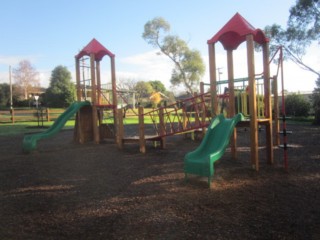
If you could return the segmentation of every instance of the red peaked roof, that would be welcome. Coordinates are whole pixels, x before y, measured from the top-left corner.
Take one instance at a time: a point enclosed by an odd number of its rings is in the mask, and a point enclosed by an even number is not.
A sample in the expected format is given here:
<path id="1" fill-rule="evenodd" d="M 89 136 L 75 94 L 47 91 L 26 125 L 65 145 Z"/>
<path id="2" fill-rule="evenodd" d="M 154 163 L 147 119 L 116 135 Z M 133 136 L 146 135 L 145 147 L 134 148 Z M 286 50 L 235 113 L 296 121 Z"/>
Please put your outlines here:
<path id="1" fill-rule="evenodd" d="M 107 49 L 99 42 L 94 38 L 88 43 L 88 45 L 83 48 L 76 57 L 78 59 L 79 59 L 84 56 L 90 56 L 91 53 L 95 54 L 95 60 L 99 61 L 106 55 L 111 56 L 109 57 L 113 57 L 116 56 Z"/>
<path id="2" fill-rule="evenodd" d="M 262 30 L 256 29 L 245 19 L 238 13 L 236 13 L 224 26 L 220 31 L 209 40 L 206 42 L 209 44 L 213 44 L 220 41 L 223 46 L 226 50 L 233 50 L 237 48 L 242 42 L 246 40 L 246 35 L 252 34 L 256 43 L 262 44 L 268 42 L 269 40 L 264 34 Z"/>

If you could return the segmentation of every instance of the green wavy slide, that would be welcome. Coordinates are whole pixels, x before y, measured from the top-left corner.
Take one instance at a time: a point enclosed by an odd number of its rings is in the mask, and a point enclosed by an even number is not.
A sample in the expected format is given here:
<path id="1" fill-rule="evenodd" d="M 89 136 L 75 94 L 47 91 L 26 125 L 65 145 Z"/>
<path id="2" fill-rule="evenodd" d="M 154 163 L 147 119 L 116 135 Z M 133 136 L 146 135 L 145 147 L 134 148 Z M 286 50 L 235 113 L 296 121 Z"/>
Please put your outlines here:
<path id="1" fill-rule="evenodd" d="M 231 118 L 226 118 L 221 114 L 214 118 L 209 126 L 205 135 L 200 145 L 193 151 L 186 154 L 184 158 L 184 170 L 186 179 L 188 178 L 188 174 L 193 174 L 201 176 L 208 177 L 208 183 L 210 188 L 211 180 L 214 173 L 214 163 L 222 157 L 229 143 L 231 135 L 236 124 L 244 118 L 242 114 L 240 113 Z"/>
<path id="2" fill-rule="evenodd" d="M 26 135 L 23 140 L 23 151 L 27 153 L 28 153 L 36 149 L 37 145 L 37 141 L 41 139 L 48 138 L 53 136 L 61 130 L 65 124 L 76 112 L 80 110 L 83 106 L 90 105 L 90 102 L 75 102 L 69 106 L 70 107 L 66 109 L 66 111 L 61 114 L 55 121 L 52 126 L 45 131 L 43 132 L 34 134 Z"/>

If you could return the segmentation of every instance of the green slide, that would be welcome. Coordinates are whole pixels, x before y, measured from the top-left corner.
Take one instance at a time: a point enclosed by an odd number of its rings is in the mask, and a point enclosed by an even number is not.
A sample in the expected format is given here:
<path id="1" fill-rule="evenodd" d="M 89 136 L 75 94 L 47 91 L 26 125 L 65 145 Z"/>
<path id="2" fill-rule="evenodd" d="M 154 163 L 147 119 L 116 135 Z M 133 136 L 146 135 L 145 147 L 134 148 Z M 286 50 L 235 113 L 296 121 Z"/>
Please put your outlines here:
<path id="1" fill-rule="evenodd" d="M 38 140 L 51 137 L 58 133 L 68 120 L 70 118 L 82 107 L 88 105 L 90 105 L 90 102 L 74 102 L 68 109 L 58 117 L 50 128 L 43 132 L 30 135 L 26 135 L 23 140 L 23 151 L 28 153 L 35 149 L 37 146 L 37 142 Z"/>
<path id="2" fill-rule="evenodd" d="M 208 177 L 209 188 L 211 183 L 211 179 L 214 173 L 214 162 L 220 159 L 224 153 L 227 146 L 228 146 L 231 135 L 236 124 L 243 119 L 243 115 L 240 113 L 231 118 L 226 118 L 221 114 L 214 118 L 211 123 L 201 143 L 198 148 L 193 151 L 186 154 L 184 160 L 184 171 L 187 180 L 188 174 L 193 174 Z"/>

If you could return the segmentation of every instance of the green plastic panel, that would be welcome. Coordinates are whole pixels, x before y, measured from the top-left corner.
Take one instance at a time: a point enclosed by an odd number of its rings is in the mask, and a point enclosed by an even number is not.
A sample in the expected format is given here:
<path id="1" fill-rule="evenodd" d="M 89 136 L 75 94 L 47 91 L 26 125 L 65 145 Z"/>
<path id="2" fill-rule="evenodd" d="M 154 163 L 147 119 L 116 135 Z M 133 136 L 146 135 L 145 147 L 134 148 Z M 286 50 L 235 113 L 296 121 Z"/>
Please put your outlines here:
<path id="1" fill-rule="evenodd" d="M 231 118 L 226 118 L 222 115 L 219 115 L 213 119 L 207 130 L 207 131 L 200 145 L 193 151 L 186 154 L 184 160 L 184 170 L 185 174 L 193 174 L 210 178 L 209 179 L 209 183 L 210 185 L 210 180 L 214 173 L 214 162 L 220 159 L 224 153 L 229 143 L 231 135 L 236 124 L 243 119 L 243 115 L 240 113 Z"/>

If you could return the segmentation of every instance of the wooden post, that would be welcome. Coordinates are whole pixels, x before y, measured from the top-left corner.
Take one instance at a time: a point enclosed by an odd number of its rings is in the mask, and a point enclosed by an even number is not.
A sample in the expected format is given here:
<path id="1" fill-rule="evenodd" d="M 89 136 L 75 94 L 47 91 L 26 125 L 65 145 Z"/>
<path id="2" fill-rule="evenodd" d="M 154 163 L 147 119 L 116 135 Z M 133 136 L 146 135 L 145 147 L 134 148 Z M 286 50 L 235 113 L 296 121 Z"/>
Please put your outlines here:
<path id="1" fill-rule="evenodd" d="M 187 116 L 187 113 L 185 109 L 185 107 L 183 107 L 182 110 L 182 127 L 184 131 L 187 127 L 187 118 L 188 120 Z M 184 136 L 184 138 L 187 138 L 188 134 L 189 133 L 185 133 Z"/>
<path id="2" fill-rule="evenodd" d="M 252 34 L 248 35 L 247 35 L 246 39 L 247 47 L 247 63 L 248 67 L 249 89 L 249 98 L 250 120 L 250 137 L 251 141 L 250 145 L 251 153 L 251 160 L 252 166 L 257 172 L 259 169 L 258 146 L 258 129 L 256 107 L 257 107 L 256 100 L 256 87 L 255 76 L 254 53 L 254 44 L 253 35 Z"/>
<path id="3" fill-rule="evenodd" d="M 280 138 L 279 134 L 280 130 L 279 117 L 279 104 L 278 87 L 277 76 L 273 76 L 273 80 L 274 102 L 274 112 L 275 130 L 275 143 L 278 147 L 280 144 Z"/>
<path id="4" fill-rule="evenodd" d="M 201 106 L 199 109 L 198 98 L 199 100 L 199 98 L 197 93 L 195 91 L 194 96 L 195 97 L 194 101 L 195 105 L 194 103 L 194 115 L 195 127 L 196 125 L 198 129 L 201 123 L 200 120 L 201 115 L 200 117 Z"/>
<path id="5" fill-rule="evenodd" d="M 79 137 L 79 122 L 78 120 L 79 116 L 79 112 L 77 112 L 75 118 L 75 123 L 73 135 L 73 141 L 78 143 L 80 138 Z"/>
<path id="6" fill-rule="evenodd" d="M 235 103 L 234 84 L 234 76 L 233 57 L 233 50 L 227 50 L 227 57 L 228 75 L 228 79 L 229 97 L 229 105 L 228 109 L 227 114 L 229 118 L 234 116 L 235 114 Z"/>
<path id="7" fill-rule="evenodd" d="M 207 113 L 205 103 L 205 97 L 204 95 L 200 95 L 199 97 L 198 95 L 199 100 L 201 103 L 199 111 L 200 111 L 201 115 L 201 125 L 199 126 L 202 126 L 201 130 L 201 134 L 200 135 L 202 139 L 203 137 L 204 136 L 206 131 L 206 127 L 203 127 L 205 125 Z M 194 131 L 194 136 L 196 133 L 196 131 Z M 198 123 L 200 124 L 200 122 Z"/>
<path id="8" fill-rule="evenodd" d="M 97 104 L 100 105 L 101 103 L 101 83 L 100 68 L 100 61 L 96 61 L 96 69 L 97 85 L 97 89 L 96 87 L 97 93 Z"/>
<path id="9" fill-rule="evenodd" d="M 200 92 L 203 103 L 202 104 L 202 124 L 203 126 L 206 120 L 207 115 L 207 111 L 208 111 L 205 105 L 206 101 L 205 102 L 204 89 L 204 82 L 200 82 Z M 204 126 L 202 129 L 202 137 L 203 137 L 206 131 L 206 129 Z"/>
<path id="10" fill-rule="evenodd" d="M 96 61 L 96 69 L 97 85 L 96 89 L 97 95 L 97 104 L 100 105 L 102 104 L 101 98 L 102 96 L 101 87 L 101 83 L 100 66 L 100 61 Z M 103 108 L 100 107 L 97 109 L 98 113 L 98 120 L 99 124 L 97 125 L 101 126 L 103 121 Z"/>
<path id="11" fill-rule="evenodd" d="M 145 136 L 144 119 L 144 111 L 143 107 L 139 106 L 138 110 L 139 120 L 139 144 L 141 154 L 146 152 Z"/>
<path id="12" fill-rule="evenodd" d="M 122 149 L 123 147 L 124 128 L 123 121 L 123 110 L 121 109 L 120 108 L 118 112 L 117 121 L 118 121 L 116 125 L 117 127 L 116 133 L 117 131 L 116 140 L 117 144 L 119 149 Z"/>
<path id="13" fill-rule="evenodd" d="M 213 117 L 217 115 L 218 113 L 217 90 L 216 92 L 217 87 L 216 70 L 215 51 L 215 46 L 214 44 L 210 44 L 208 45 L 209 57 L 209 66 L 210 80 L 210 84 L 211 102 L 211 116 Z"/>
<path id="14" fill-rule="evenodd" d="M 262 47 L 263 47 L 263 55 L 264 77 L 264 93 L 265 117 L 268 118 L 268 123 L 266 126 L 266 149 L 267 161 L 269 164 L 273 164 L 274 162 L 273 147 L 273 137 L 272 110 L 271 101 L 270 80 L 269 59 L 269 47 L 268 43 L 264 43 Z"/>
<path id="15" fill-rule="evenodd" d="M 183 130 L 185 130 L 187 126 L 187 114 L 185 108 L 182 108 L 182 112 L 183 124 L 182 128 L 183 126 Z"/>
<path id="16" fill-rule="evenodd" d="M 90 54 L 90 62 L 91 78 L 91 101 L 94 106 L 97 102 L 96 93 L 97 86 L 96 85 L 96 80 L 95 63 L 95 56 L 92 52 L 92 54 Z"/>
<path id="17" fill-rule="evenodd" d="M 201 81 L 200 84 L 200 93 L 201 95 L 204 94 L 204 82 Z"/>
<path id="18" fill-rule="evenodd" d="M 201 97 L 201 100 L 199 101 L 202 101 L 201 106 L 201 122 L 202 126 L 205 124 L 206 120 L 206 109 L 204 96 L 203 95 L 199 97 Z"/>
<path id="19" fill-rule="evenodd" d="M 75 59 L 76 73 L 76 77 L 77 93 L 77 101 L 81 101 L 81 89 L 80 74 L 80 64 L 79 61 L 81 60 L 76 57 Z"/>
<path id="20" fill-rule="evenodd" d="M 48 122 L 50 122 L 50 109 L 48 108 L 46 108 L 46 117 Z"/>
<path id="21" fill-rule="evenodd" d="M 235 102 L 234 83 L 234 75 L 233 56 L 233 50 L 229 49 L 228 51 L 227 49 L 227 56 L 228 76 L 228 82 L 229 94 L 229 98 L 228 109 L 227 114 L 229 118 L 233 117 L 235 114 Z M 236 159 L 237 155 L 236 150 L 236 141 L 237 135 L 236 128 L 234 128 L 233 133 L 231 137 L 231 150 L 232 158 L 235 159 Z"/>
<path id="22" fill-rule="evenodd" d="M 92 108 L 93 134 L 93 138 L 95 143 L 99 143 L 100 141 L 100 139 L 98 127 L 98 117 L 96 104 L 97 104 L 96 91 L 96 87 L 95 64 L 95 56 L 94 54 L 90 54 L 90 60 L 91 78 L 91 85 L 92 95 L 91 93 Z"/>
<path id="23" fill-rule="evenodd" d="M 117 94 L 116 81 L 115 64 L 115 58 L 113 55 L 111 58 L 110 56 L 111 64 L 111 72 L 112 90 L 112 100 L 114 116 L 114 124 L 116 124 L 118 122 L 116 118 L 117 118 L 118 114 L 117 113 Z M 117 129 L 117 126 L 114 126 L 115 129 Z M 117 131 L 115 134 L 117 135 Z"/>
<path id="24" fill-rule="evenodd" d="M 160 108 L 159 111 L 159 117 L 160 131 L 160 135 L 163 136 L 165 135 L 166 131 L 166 127 L 164 121 L 164 112 L 163 108 Z M 164 149 L 166 144 L 166 141 L 165 137 L 161 137 L 160 144 L 162 149 Z"/>
<path id="25" fill-rule="evenodd" d="M 13 125 L 15 123 L 14 112 L 14 108 L 10 109 L 11 119 Z"/>
<path id="26" fill-rule="evenodd" d="M 270 44 L 266 43 L 262 45 L 263 51 L 263 70 L 264 76 L 263 74 L 264 80 L 264 99 L 265 113 L 265 117 L 267 118 L 271 118 L 272 116 L 271 96 L 270 85 L 270 78 L 269 59 L 269 45 Z"/>

